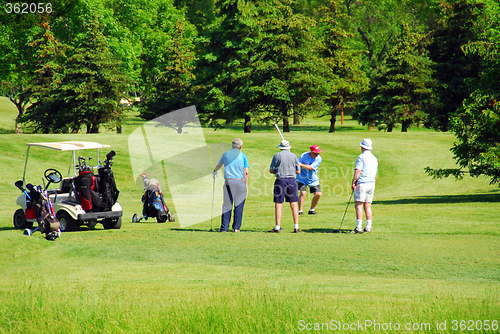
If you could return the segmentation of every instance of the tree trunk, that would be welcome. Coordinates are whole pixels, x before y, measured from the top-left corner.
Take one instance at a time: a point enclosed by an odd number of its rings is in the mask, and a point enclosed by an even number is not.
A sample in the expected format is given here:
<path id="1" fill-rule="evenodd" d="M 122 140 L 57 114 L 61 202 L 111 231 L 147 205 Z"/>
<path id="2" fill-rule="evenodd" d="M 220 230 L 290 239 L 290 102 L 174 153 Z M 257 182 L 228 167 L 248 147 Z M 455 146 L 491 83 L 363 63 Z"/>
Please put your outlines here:
<path id="1" fill-rule="evenodd" d="M 387 132 L 392 132 L 394 127 L 394 124 L 393 123 L 389 123 L 387 126 Z"/>
<path id="2" fill-rule="evenodd" d="M 228 125 L 232 125 L 234 121 L 234 117 L 231 115 L 227 115 L 226 119 L 226 123 L 224 124 Z"/>
<path id="3" fill-rule="evenodd" d="M 283 132 L 290 132 L 289 122 L 288 117 L 288 113 L 286 109 L 283 109 L 282 113 L 283 119 Z"/>
<path id="4" fill-rule="evenodd" d="M 244 133 L 250 133 L 251 131 L 251 117 L 247 115 L 245 115 L 244 118 L 245 123 L 244 126 Z"/>
<path id="5" fill-rule="evenodd" d="M 412 122 L 412 120 L 410 119 L 406 120 L 403 120 L 402 123 L 402 130 L 400 131 L 404 132 L 408 132 L 408 128 L 409 128 Z"/>
<path id="6" fill-rule="evenodd" d="M 99 133 L 99 125 L 96 121 L 95 123 L 93 123 L 91 128 L 90 133 Z"/>
<path id="7" fill-rule="evenodd" d="M 293 119 L 293 124 L 296 125 L 300 124 L 300 115 L 296 112 L 294 111 L 293 115 L 294 121 Z"/>
<path id="8" fill-rule="evenodd" d="M 329 133 L 334 133 L 335 131 L 336 118 L 337 112 L 335 108 L 334 110 L 332 110 L 330 114 L 331 114 L 330 124 Z"/>

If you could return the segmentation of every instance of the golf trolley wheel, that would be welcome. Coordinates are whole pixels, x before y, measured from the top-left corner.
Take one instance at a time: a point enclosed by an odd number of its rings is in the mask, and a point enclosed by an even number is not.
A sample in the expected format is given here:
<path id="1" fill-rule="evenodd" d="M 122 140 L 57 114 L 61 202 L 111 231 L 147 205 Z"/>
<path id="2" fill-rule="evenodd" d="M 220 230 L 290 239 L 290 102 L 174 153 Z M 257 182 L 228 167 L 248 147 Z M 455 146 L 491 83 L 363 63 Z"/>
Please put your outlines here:
<path id="1" fill-rule="evenodd" d="M 120 218 L 107 218 L 103 220 L 102 221 L 102 226 L 103 224 L 104 229 L 120 229 L 121 227 L 122 221 L 122 217 L 118 217 Z"/>
<path id="2" fill-rule="evenodd" d="M 168 221 L 171 222 L 175 222 L 175 217 L 173 213 L 169 213 L 168 216 Z"/>
<path id="3" fill-rule="evenodd" d="M 23 209 L 19 209 L 15 211 L 13 218 L 13 223 L 15 228 L 18 229 L 32 228 L 33 224 L 33 222 L 27 222 L 25 216 L 24 210 Z"/>
<path id="4" fill-rule="evenodd" d="M 57 219 L 59 220 L 60 226 L 60 230 L 63 232 L 71 231 L 76 229 L 77 225 L 76 220 L 71 217 L 68 212 L 63 211 L 59 211 L 56 215 Z"/>
<path id="5" fill-rule="evenodd" d="M 32 236 L 33 234 L 32 230 L 28 228 L 26 228 L 25 230 L 24 228 L 23 235 L 28 236 Z"/>
<path id="6" fill-rule="evenodd" d="M 132 218 L 132 223 L 139 223 L 140 219 L 139 215 L 136 213 L 135 213 Z"/>

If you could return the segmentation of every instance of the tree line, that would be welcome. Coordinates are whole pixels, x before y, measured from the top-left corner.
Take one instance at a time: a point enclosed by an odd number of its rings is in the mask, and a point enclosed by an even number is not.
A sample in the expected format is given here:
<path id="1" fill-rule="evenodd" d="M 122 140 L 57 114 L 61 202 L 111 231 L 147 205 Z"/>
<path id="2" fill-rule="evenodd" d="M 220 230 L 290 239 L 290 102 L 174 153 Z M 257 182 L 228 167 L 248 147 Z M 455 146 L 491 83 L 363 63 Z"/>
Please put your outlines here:
<path id="1" fill-rule="evenodd" d="M 357 121 L 389 132 L 399 128 L 403 131 L 416 124 L 443 131 L 453 130 L 460 141 L 453 149 L 457 159 L 463 158 L 462 167 L 469 167 L 476 156 L 482 173 L 498 170 L 498 134 L 500 59 L 500 4 L 494 0 L 179 0 L 52 0 L 50 12 L 27 14 L 8 13 L 3 7 L 0 16 L 0 89 L 16 106 L 19 112 L 16 121 L 35 132 L 78 132 L 83 128 L 89 133 L 97 133 L 102 126 L 120 129 L 126 110 L 120 101 L 137 95 L 141 96 L 140 116 L 148 120 L 190 105 L 196 105 L 202 121 L 216 128 L 243 119 L 245 132 L 251 132 L 252 124 L 276 118 L 282 121 L 284 132 L 290 131 L 289 122 L 298 123 L 308 114 L 330 116 L 330 132 L 334 132 L 337 114 L 342 110 L 349 110 Z M 452 175 L 458 171 L 441 171 L 433 176 Z M 484 138 L 483 143 L 473 148 L 479 138 Z M 485 160 L 491 168 L 483 168 Z"/>

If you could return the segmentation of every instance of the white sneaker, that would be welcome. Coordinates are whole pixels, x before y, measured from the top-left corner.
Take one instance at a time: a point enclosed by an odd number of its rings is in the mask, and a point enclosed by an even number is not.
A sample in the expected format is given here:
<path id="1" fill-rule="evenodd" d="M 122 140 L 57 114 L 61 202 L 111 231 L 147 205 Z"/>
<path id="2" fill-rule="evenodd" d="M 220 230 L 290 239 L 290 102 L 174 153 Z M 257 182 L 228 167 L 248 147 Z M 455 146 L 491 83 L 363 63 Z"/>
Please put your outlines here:
<path id="1" fill-rule="evenodd" d="M 364 232 L 372 232 L 372 228 L 366 227 L 364 230 Z"/>
<path id="2" fill-rule="evenodd" d="M 360 228 L 356 228 L 354 231 L 355 233 L 360 234 L 364 233 L 364 231 Z"/>

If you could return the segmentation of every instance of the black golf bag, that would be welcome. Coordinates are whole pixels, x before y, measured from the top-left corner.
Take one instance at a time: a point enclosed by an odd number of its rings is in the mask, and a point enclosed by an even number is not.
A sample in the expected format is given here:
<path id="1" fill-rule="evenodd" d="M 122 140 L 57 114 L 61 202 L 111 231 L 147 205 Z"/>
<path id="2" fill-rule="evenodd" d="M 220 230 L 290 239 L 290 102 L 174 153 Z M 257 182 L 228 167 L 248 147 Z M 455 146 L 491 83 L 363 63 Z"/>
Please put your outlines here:
<path id="1" fill-rule="evenodd" d="M 119 192 L 117 188 L 112 170 L 108 167 L 105 166 L 98 169 L 99 181 L 99 185 L 102 201 L 102 211 L 110 211 L 112 207 L 116 202 L 118 198 Z"/>
<path id="2" fill-rule="evenodd" d="M 40 187 L 35 187 L 31 184 L 25 185 L 30 192 L 26 192 L 31 200 L 26 202 L 27 206 L 25 211 L 28 217 L 28 212 L 33 213 L 37 220 L 38 224 L 37 230 L 44 234 L 47 240 L 54 240 L 60 236 L 60 225 L 59 221 L 56 217 L 52 204 L 47 194 L 42 191 Z M 31 235 L 31 229 L 27 234 Z"/>
<path id="3" fill-rule="evenodd" d="M 165 223 L 169 218 L 169 210 L 164 201 L 163 195 L 161 189 L 157 183 L 153 181 L 148 183 L 150 184 L 145 188 L 145 192 L 142 197 L 143 207 L 143 215 L 146 219 L 149 217 L 155 217 L 159 223 Z"/>
<path id="4" fill-rule="evenodd" d="M 96 212 L 111 211 L 112 206 L 116 203 L 119 194 L 111 167 L 113 158 L 116 154 L 113 150 L 106 155 L 106 160 L 103 166 L 98 168 L 98 176 L 95 176 L 92 168 L 86 165 L 84 158 L 79 157 L 79 175 L 75 180 L 75 187 L 77 190 L 80 203 L 86 212 Z"/>

